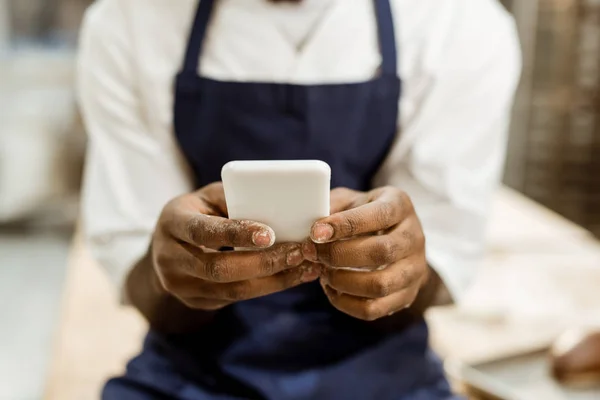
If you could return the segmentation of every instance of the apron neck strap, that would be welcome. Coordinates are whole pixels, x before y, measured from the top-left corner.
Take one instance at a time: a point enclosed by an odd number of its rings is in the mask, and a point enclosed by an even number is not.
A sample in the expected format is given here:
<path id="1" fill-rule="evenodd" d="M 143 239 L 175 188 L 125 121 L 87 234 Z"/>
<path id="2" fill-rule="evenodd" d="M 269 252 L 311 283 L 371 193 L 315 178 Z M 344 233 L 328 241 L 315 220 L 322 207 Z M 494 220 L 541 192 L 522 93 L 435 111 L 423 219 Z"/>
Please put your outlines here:
<path id="1" fill-rule="evenodd" d="M 214 0 L 199 0 L 196 14 L 190 35 L 186 52 L 184 64 L 184 72 L 197 74 L 199 61 L 204 42 L 204 39 L 214 6 Z"/>
<path id="2" fill-rule="evenodd" d="M 382 60 L 381 71 L 383 75 L 390 75 L 395 76 L 398 74 L 397 69 L 397 54 L 393 15 L 391 9 L 389 0 L 375 0 L 375 10 L 378 28 L 378 37 Z"/>
<path id="3" fill-rule="evenodd" d="M 393 17 L 390 5 L 389 0 L 374 0 L 378 29 L 378 36 L 382 60 L 381 71 L 383 75 L 397 75 L 397 61 L 396 44 Z M 205 37 L 214 6 L 215 0 L 199 0 L 196 14 L 189 39 L 186 52 L 183 71 L 187 73 L 197 74 L 199 62 L 203 47 Z"/>

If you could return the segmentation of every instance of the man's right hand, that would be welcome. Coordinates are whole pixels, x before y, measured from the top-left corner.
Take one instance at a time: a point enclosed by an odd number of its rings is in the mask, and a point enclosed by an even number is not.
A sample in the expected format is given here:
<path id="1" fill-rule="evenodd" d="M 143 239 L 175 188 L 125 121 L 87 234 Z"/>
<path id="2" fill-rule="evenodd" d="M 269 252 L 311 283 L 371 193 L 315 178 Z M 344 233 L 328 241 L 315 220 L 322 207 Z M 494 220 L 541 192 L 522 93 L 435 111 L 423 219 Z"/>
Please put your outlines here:
<path id="1" fill-rule="evenodd" d="M 184 195 L 173 200 L 163 209 L 153 236 L 150 257 L 161 288 L 190 308 L 202 310 L 216 310 L 235 302 L 259 297 L 285 290 L 303 283 L 317 280 L 320 275 L 320 266 L 307 260 L 316 260 L 314 246 L 298 244 L 273 245 L 275 238 L 273 230 L 266 225 L 249 221 L 236 221 L 227 219 L 227 212 L 222 184 L 216 183 L 207 186 L 191 194 Z M 224 247 L 243 248 L 247 251 L 218 251 Z"/>

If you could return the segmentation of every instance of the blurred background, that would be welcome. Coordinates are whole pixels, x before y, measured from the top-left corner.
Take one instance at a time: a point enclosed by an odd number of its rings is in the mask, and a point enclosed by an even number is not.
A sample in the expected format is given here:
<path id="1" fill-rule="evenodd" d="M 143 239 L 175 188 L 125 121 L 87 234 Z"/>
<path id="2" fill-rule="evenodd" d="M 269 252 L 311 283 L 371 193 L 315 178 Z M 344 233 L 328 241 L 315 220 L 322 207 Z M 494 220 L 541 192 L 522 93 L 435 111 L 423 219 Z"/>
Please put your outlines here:
<path id="1" fill-rule="evenodd" d="M 450 375 L 458 387 L 482 398 L 494 393 L 498 398 L 549 399 L 600 399 L 600 392 L 566 390 L 549 378 L 545 351 L 561 333 L 570 328 L 599 324 L 600 314 L 600 247 L 596 238 L 600 235 L 600 0 L 507 0 L 502 3 L 513 13 L 518 25 L 524 56 L 524 72 L 516 100 L 503 188 L 497 195 L 489 236 L 489 251 L 482 274 L 463 306 L 444 305 L 429 312 L 433 345 L 446 359 Z M 127 357 L 136 351 L 145 326 L 131 310 L 117 309 L 115 292 L 79 243 L 77 232 L 78 199 L 85 149 L 85 135 L 77 110 L 73 88 L 78 26 L 89 0 L 0 0 L 0 400 L 96 399 L 99 386 L 106 377 L 121 370 Z M 518 370 L 519 379 L 505 372 Z"/>

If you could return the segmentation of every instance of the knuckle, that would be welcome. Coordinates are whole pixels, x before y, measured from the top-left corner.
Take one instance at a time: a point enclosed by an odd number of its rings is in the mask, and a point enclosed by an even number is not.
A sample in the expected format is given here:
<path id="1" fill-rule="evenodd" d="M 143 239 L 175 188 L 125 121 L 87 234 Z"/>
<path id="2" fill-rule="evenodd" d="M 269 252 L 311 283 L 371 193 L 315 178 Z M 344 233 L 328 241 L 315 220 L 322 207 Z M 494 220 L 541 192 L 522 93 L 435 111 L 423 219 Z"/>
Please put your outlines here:
<path id="1" fill-rule="evenodd" d="M 410 196 L 406 192 L 394 186 L 387 186 L 383 189 L 387 192 L 390 193 L 395 200 L 393 204 L 399 207 L 400 210 L 409 211 L 415 210 Z"/>
<path id="2" fill-rule="evenodd" d="M 278 261 L 278 257 L 277 257 L 269 252 L 264 252 L 262 256 L 262 266 L 265 276 L 271 276 L 278 272 L 279 267 L 280 263 Z"/>
<path id="3" fill-rule="evenodd" d="M 179 207 L 180 199 L 178 198 L 174 198 L 166 203 L 162 210 L 159 220 L 163 222 L 170 223 L 174 218 L 176 214 L 176 212 Z"/>
<path id="4" fill-rule="evenodd" d="M 388 264 L 397 260 L 400 253 L 400 245 L 395 241 L 388 237 L 384 237 L 377 241 L 377 244 L 373 248 L 370 255 L 372 261 L 378 265 L 383 265 Z"/>
<path id="5" fill-rule="evenodd" d="M 372 295 L 377 298 L 381 298 L 389 296 L 393 292 L 392 288 L 393 286 L 391 281 L 387 279 L 378 278 L 374 278 L 369 281 L 369 290 Z"/>
<path id="6" fill-rule="evenodd" d="M 404 248 L 408 250 L 412 250 L 416 249 L 417 243 L 417 236 L 413 230 L 402 230 L 400 233 L 403 245 Z"/>
<path id="7" fill-rule="evenodd" d="M 399 218 L 398 205 L 387 201 L 381 203 L 379 207 L 379 211 L 376 218 L 379 226 L 388 226 L 393 225 L 398 222 Z"/>
<path id="8" fill-rule="evenodd" d="M 223 185 L 222 182 L 214 182 L 205 186 L 202 190 L 205 192 L 219 191 L 222 190 Z"/>
<path id="9" fill-rule="evenodd" d="M 341 216 L 335 219 L 334 224 L 338 226 L 343 235 L 353 235 L 357 232 L 360 225 L 360 221 L 356 217 L 352 215 L 348 215 L 344 216 Z"/>
<path id="10" fill-rule="evenodd" d="M 278 249 L 274 250 L 264 250 L 257 253 L 252 260 L 247 262 L 255 266 L 253 268 L 256 276 L 265 277 L 274 275 L 281 271 L 285 262 L 286 253 L 284 249 Z"/>
<path id="11" fill-rule="evenodd" d="M 404 288 L 411 286 L 415 279 L 415 274 L 411 273 L 410 269 L 406 268 L 398 268 L 397 273 L 396 271 L 394 279 L 399 282 L 400 286 Z"/>
<path id="12" fill-rule="evenodd" d="M 398 236 L 403 246 L 409 252 L 413 253 L 425 250 L 426 240 L 426 236 L 418 217 L 415 215 L 408 218 L 408 220 L 395 230 L 393 234 Z"/>
<path id="13" fill-rule="evenodd" d="M 208 279 L 214 282 L 223 282 L 227 281 L 227 280 L 230 275 L 230 270 L 228 265 L 224 262 L 220 260 L 212 261 L 206 264 L 206 272 Z"/>
<path id="14" fill-rule="evenodd" d="M 186 233 L 190 240 L 194 243 L 199 244 L 203 244 L 203 238 L 202 225 L 201 221 L 197 218 L 191 218 L 186 222 L 185 229 Z"/>
<path id="15" fill-rule="evenodd" d="M 406 192 L 395 186 L 389 185 L 385 187 L 385 190 L 390 192 L 394 194 L 394 197 L 399 198 L 403 198 L 408 195 L 406 193 Z"/>
<path id="16" fill-rule="evenodd" d="M 367 321 L 374 321 L 382 317 L 382 312 L 381 308 L 377 302 L 372 300 L 367 300 L 361 308 L 360 319 Z"/>
<path id="17" fill-rule="evenodd" d="M 410 196 L 405 192 L 397 188 L 398 192 L 398 197 L 400 201 L 401 206 L 409 212 L 411 213 L 415 212 L 414 205 Z"/>

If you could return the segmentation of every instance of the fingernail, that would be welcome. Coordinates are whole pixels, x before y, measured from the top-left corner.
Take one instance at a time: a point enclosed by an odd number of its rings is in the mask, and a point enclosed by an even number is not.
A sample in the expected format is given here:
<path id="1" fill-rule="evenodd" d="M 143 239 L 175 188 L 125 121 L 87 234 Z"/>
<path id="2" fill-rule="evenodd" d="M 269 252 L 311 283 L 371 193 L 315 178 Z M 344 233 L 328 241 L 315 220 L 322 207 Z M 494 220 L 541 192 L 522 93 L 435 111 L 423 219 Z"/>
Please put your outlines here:
<path id="1" fill-rule="evenodd" d="M 322 243 L 326 242 L 332 238 L 334 233 L 333 227 L 329 224 L 325 224 L 319 223 L 320 224 L 315 224 L 313 228 L 311 233 L 311 237 L 315 243 Z"/>
<path id="2" fill-rule="evenodd" d="M 292 267 L 300 265 L 304 260 L 302 253 L 300 249 L 296 249 L 296 250 L 291 251 L 287 256 L 286 262 L 288 266 Z"/>
<path id="3" fill-rule="evenodd" d="M 321 272 L 320 268 L 313 266 L 308 266 L 303 272 L 301 279 L 302 283 L 311 282 L 315 280 L 321 276 Z"/>
<path id="4" fill-rule="evenodd" d="M 304 242 L 302 246 L 302 252 L 305 259 L 309 261 L 317 261 L 317 250 L 315 245 L 311 242 Z"/>
<path id="5" fill-rule="evenodd" d="M 253 244 L 259 247 L 269 247 L 273 245 L 275 239 L 274 234 L 271 230 L 266 229 L 262 229 L 255 232 L 252 237 Z"/>

